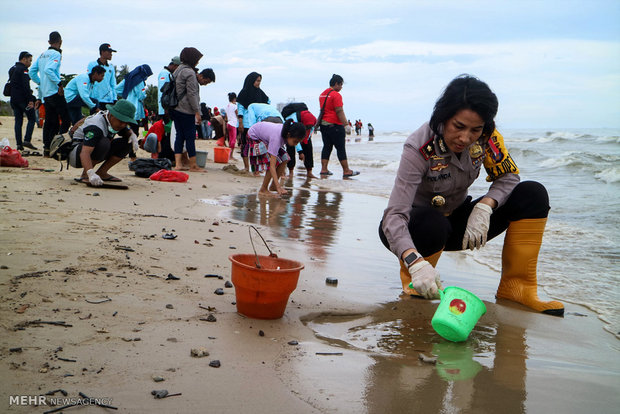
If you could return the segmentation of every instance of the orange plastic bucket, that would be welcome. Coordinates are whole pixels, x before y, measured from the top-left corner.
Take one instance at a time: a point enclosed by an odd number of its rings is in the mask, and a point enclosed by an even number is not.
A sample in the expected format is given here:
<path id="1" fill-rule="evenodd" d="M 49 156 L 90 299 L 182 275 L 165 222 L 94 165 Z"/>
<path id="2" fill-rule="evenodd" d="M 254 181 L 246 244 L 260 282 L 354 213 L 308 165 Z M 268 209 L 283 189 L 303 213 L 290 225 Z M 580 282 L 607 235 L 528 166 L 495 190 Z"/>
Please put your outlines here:
<path id="1" fill-rule="evenodd" d="M 292 260 L 278 258 L 277 256 L 257 256 L 253 254 L 236 254 L 228 257 L 232 264 L 232 282 L 235 288 L 237 312 L 248 317 L 258 319 L 277 319 L 283 316 L 290 294 L 296 289 L 300 271 L 305 267 L 302 263 Z M 256 264 L 257 259 L 259 260 L 260 268 Z"/>
<path id="2" fill-rule="evenodd" d="M 230 148 L 224 147 L 215 147 L 213 148 L 214 154 L 214 161 L 217 163 L 228 163 L 229 160 Z"/>

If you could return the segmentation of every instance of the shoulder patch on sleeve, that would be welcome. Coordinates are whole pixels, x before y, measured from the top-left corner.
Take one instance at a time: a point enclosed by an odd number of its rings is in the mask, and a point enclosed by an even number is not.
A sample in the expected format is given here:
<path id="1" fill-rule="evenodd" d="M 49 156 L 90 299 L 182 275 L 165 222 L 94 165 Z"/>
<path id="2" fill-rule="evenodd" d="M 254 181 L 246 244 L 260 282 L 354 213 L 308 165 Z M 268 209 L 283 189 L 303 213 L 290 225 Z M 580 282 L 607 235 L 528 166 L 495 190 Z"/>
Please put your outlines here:
<path id="1" fill-rule="evenodd" d="M 435 155 L 435 151 L 433 143 L 433 138 L 432 138 L 427 142 L 423 145 L 423 146 L 419 148 L 420 153 L 421 153 L 425 160 L 429 160 L 431 156 Z"/>

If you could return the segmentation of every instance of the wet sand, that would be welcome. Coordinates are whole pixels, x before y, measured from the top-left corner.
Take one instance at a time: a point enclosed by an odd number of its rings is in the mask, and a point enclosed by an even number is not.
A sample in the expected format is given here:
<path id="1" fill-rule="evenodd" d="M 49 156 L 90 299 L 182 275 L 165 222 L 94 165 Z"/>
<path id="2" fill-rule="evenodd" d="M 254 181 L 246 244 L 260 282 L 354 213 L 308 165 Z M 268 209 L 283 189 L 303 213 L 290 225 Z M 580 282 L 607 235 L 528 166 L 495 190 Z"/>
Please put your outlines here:
<path id="1" fill-rule="evenodd" d="M 110 404 L 127 413 L 190 412 L 408 412 L 419 407 L 419 412 L 538 412 L 546 410 L 569 412 L 615 412 L 619 401 L 620 369 L 618 340 L 603 330 L 601 322 L 588 310 L 568 303 L 564 319 L 536 314 L 506 302 L 494 303 L 497 276 L 467 257 L 445 253 L 438 266 L 444 281 L 476 291 L 489 308 L 466 343 L 452 345 L 435 334 L 429 323 L 438 302 L 401 297 L 395 259 L 374 239 L 382 200 L 359 194 L 328 191 L 330 183 L 293 181 L 293 194 L 285 200 L 255 200 L 260 179 L 229 173 L 212 162 L 211 142 L 198 141 L 198 148 L 210 151 L 206 174 L 194 173 L 186 184 L 153 182 L 134 176 L 124 161 L 110 172 L 130 186 L 127 191 L 94 189 L 72 182 L 79 170 L 58 171 L 59 162 L 30 156 L 31 168 L 55 168 L 55 172 L 0 167 L 0 207 L 2 214 L 0 287 L 2 331 L 0 342 L 0 406 L 7 412 L 41 412 L 48 408 L 9 406 L 9 395 L 39 395 L 62 388 L 75 398 L 79 391 L 94 398 L 112 398 Z M 230 276 L 229 254 L 252 252 L 247 223 L 255 223 L 279 256 L 302 261 L 305 265 L 282 320 L 265 321 L 249 319 L 236 313 L 234 288 L 224 287 Z M 12 119 L 3 116 L 0 137 L 12 136 Z M 155 400 L 150 391 L 163 389 L 183 395 Z M 191 348 L 205 347 L 211 355 L 203 358 L 190 357 Z M 420 361 L 419 353 L 438 358 L 436 365 Z M 36 320 L 63 322 L 71 327 L 31 323 Z M 325 285 L 327 275 L 339 278 L 338 286 Z M 100 407 L 82 407 L 75 412 L 102 412 Z M 35 129 L 35 145 L 41 146 L 40 129 Z M 179 237 L 166 241 L 161 235 L 172 232 Z M 208 366 L 213 359 L 221 362 L 219 369 Z M 154 382 L 153 376 L 163 376 L 164 382 Z M 213 294 L 218 287 L 224 289 L 224 295 Z M 181 280 L 165 280 L 170 273 Z M 204 278 L 213 273 L 224 278 Z M 205 321 L 211 313 L 216 321 Z"/>

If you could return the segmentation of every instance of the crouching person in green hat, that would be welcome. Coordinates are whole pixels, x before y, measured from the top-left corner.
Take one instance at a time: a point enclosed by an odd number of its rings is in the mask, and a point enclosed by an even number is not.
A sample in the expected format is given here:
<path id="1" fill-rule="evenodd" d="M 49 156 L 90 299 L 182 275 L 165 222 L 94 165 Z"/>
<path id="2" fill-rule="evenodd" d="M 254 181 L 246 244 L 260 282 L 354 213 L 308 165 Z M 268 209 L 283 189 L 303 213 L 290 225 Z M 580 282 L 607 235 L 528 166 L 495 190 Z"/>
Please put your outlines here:
<path id="1" fill-rule="evenodd" d="M 134 116 L 136 109 L 134 105 L 125 99 L 120 99 L 113 105 L 106 105 L 107 110 L 99 112 L 86 118 L 82 124 L 78 126 L 73 135 L 74 146 L 69 156 L 69 164 L 76 168 L 83 168 L 81 176 L 77 181 L 88 183 L 95 187 L 101 186 L 106 182 L 118 182 L 123 181 L 107 173 L 110 169 L 128 155 L 132 147 L 136 152 L 139 148 L 137 137 L 127 125 L 135 123 Z M 95 173 L 94 166 L 100 162 L 104 162 Z"/>

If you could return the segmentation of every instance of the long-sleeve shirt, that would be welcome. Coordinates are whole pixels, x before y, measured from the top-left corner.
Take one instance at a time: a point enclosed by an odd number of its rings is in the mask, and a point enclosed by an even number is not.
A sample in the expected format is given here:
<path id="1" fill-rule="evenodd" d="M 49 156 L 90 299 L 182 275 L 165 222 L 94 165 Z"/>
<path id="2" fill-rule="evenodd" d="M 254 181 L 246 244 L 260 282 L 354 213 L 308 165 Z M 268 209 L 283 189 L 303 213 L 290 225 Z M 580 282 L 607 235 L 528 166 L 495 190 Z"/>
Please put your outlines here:
<path id="1" fill-rule="evenodd" d="M 126 99 L 130 102 L 135 106 L 136 110 L 134 118 L 137 122 L 145 117 L 144 107 L 143 103 L 146 98 L 146 85 L 144 81 L 142 81 L 129 91 L 128 95 Z M 118 95 L 122 95 L 125 83 L 125 78 L 116 86 L 116 91 Z"/>
<path id="2" fill-rule="evenodd" d="M 248 113 L 248 108 L 247 108 L 243 105 L 241 103 L 237 102 L 237 111 L 238 117 L 242 117 L 242 121 L 243 127 L 247 129 L 254 124 L 250 124 Z M 268 100 L 267 104 L 270 104 L 271 102 L 272 101 Z M 252 104 L 248 105 L 251 106 Z"/>
<path id="3" fill-rule="evenodd" d="M 166 67 L 164 67 L 158 76 L 158 115 L 164 115 L 166 110 L 162 107 L 161 103 L 161 99 L 162 95 L 161 89 L 165 83 L 170 81 L 170 77 L 171 73 Z"/>
<path id="4" fill-rule="evenodd" d="M 101 82 L 96 83 L 93 88 L 93 93 L 92 97 L 103 103 L 113 103 L 118 99 L 116 89 L 116 75 L 114 66 L 109 63 L 105 64 L 98 59 L 98 60 L 89 63 L 87 67 L 87 72 L 91 73 L 93 67 L 98 65 L 103 67 L 106 71 L 104 78 Z"/>
<path id="5" fill-rule="evenodd" d="M 67 85 L 64 89 L 65 98 L 68 103 L 72 101 L 78 94 L 82 101 L 91 109 L 95 107 L 96 105 L 92 100 L 93 85 L 97 82 L 92 82 L 90 78 L 89 74 L 82 74 L 73 78 Z"/>
<path id="6" fill-rule="evenodd" d="M 247 118 L 249 126 L 251 126 L 269 117 L 275 117 L 281 119 L 283 122 L 283 118 L 280 112 L 276 108 L 269 104 L 259 103 L 250 104 L 246 113 Z"/>
<path id="7" fill-rule="evenodd" d="M 492 182 L 485 196 L 496 200 L 499 206 L 503 205 L 514 188 L 520 182 L 519 170 L 506 149 L 503 138 L 496 129 L 490 137 L 479 139 L 460 154 L 460 158 L 448 148 L 443 138 L 435 135 L 426 123 L 408 137 L 405 143 L 393 189 L 383 216 L 383 230 L 393 253 L 400 258 L 405 251 L 415 247 L 408 228 L 412 207 L 432 207 L 431 200 L 436 196 L 442 196 L 445 200 L 445 205 L 436 207 L 439 212 L 449 215 L 466 200 L 469 186 L 478 178 L 483 163 L 488 174 L 487 181 Z"/>
<path id="8" fill-rule="evenodd" d="M 50 47 L 49 49 L 42 53 L 29 70 L 29 74 L 32 80 L 39 85 L 39 94 L 43 101 L 47 98 L 58 93 L 59 86 L 61 82 L 60 72 L 60 68 L 62 57 L 60 50 Z"/>
<path id="9" fill-rule="evenodd" d="M 194 114 L 200 112 L 200 104 L 199 85 L 195 70 L 191 67 L 183 63 L 174 72 L 177 96 L 179 100 L 178 105 L 173 109 L 186 114 Z"/>
<path id="10" fill-rule="evenodd" d="M 11 87 L 11 92 L 10 101 L 15 104 L 26 106 L 30 102 L 34 102 L 35 98 L 30 87 L 30 77 L 28 73 L 28 69 L 22 62 L 16 62 L 14 66 L 9 69 L 9 80 Z"/>
<path id="11" fill-rule="evenodd" d="M 280 148 L 281 148 L 286 144 L 286 140 L 281 136 L 282 132 L 283 124 L 279 124 L 268 122 L 259 122 L 250 127 L 247 137 L 254 141 L 259 141 L 265 144 L 267 148 L 267 153 L 277 156 Z"/>

